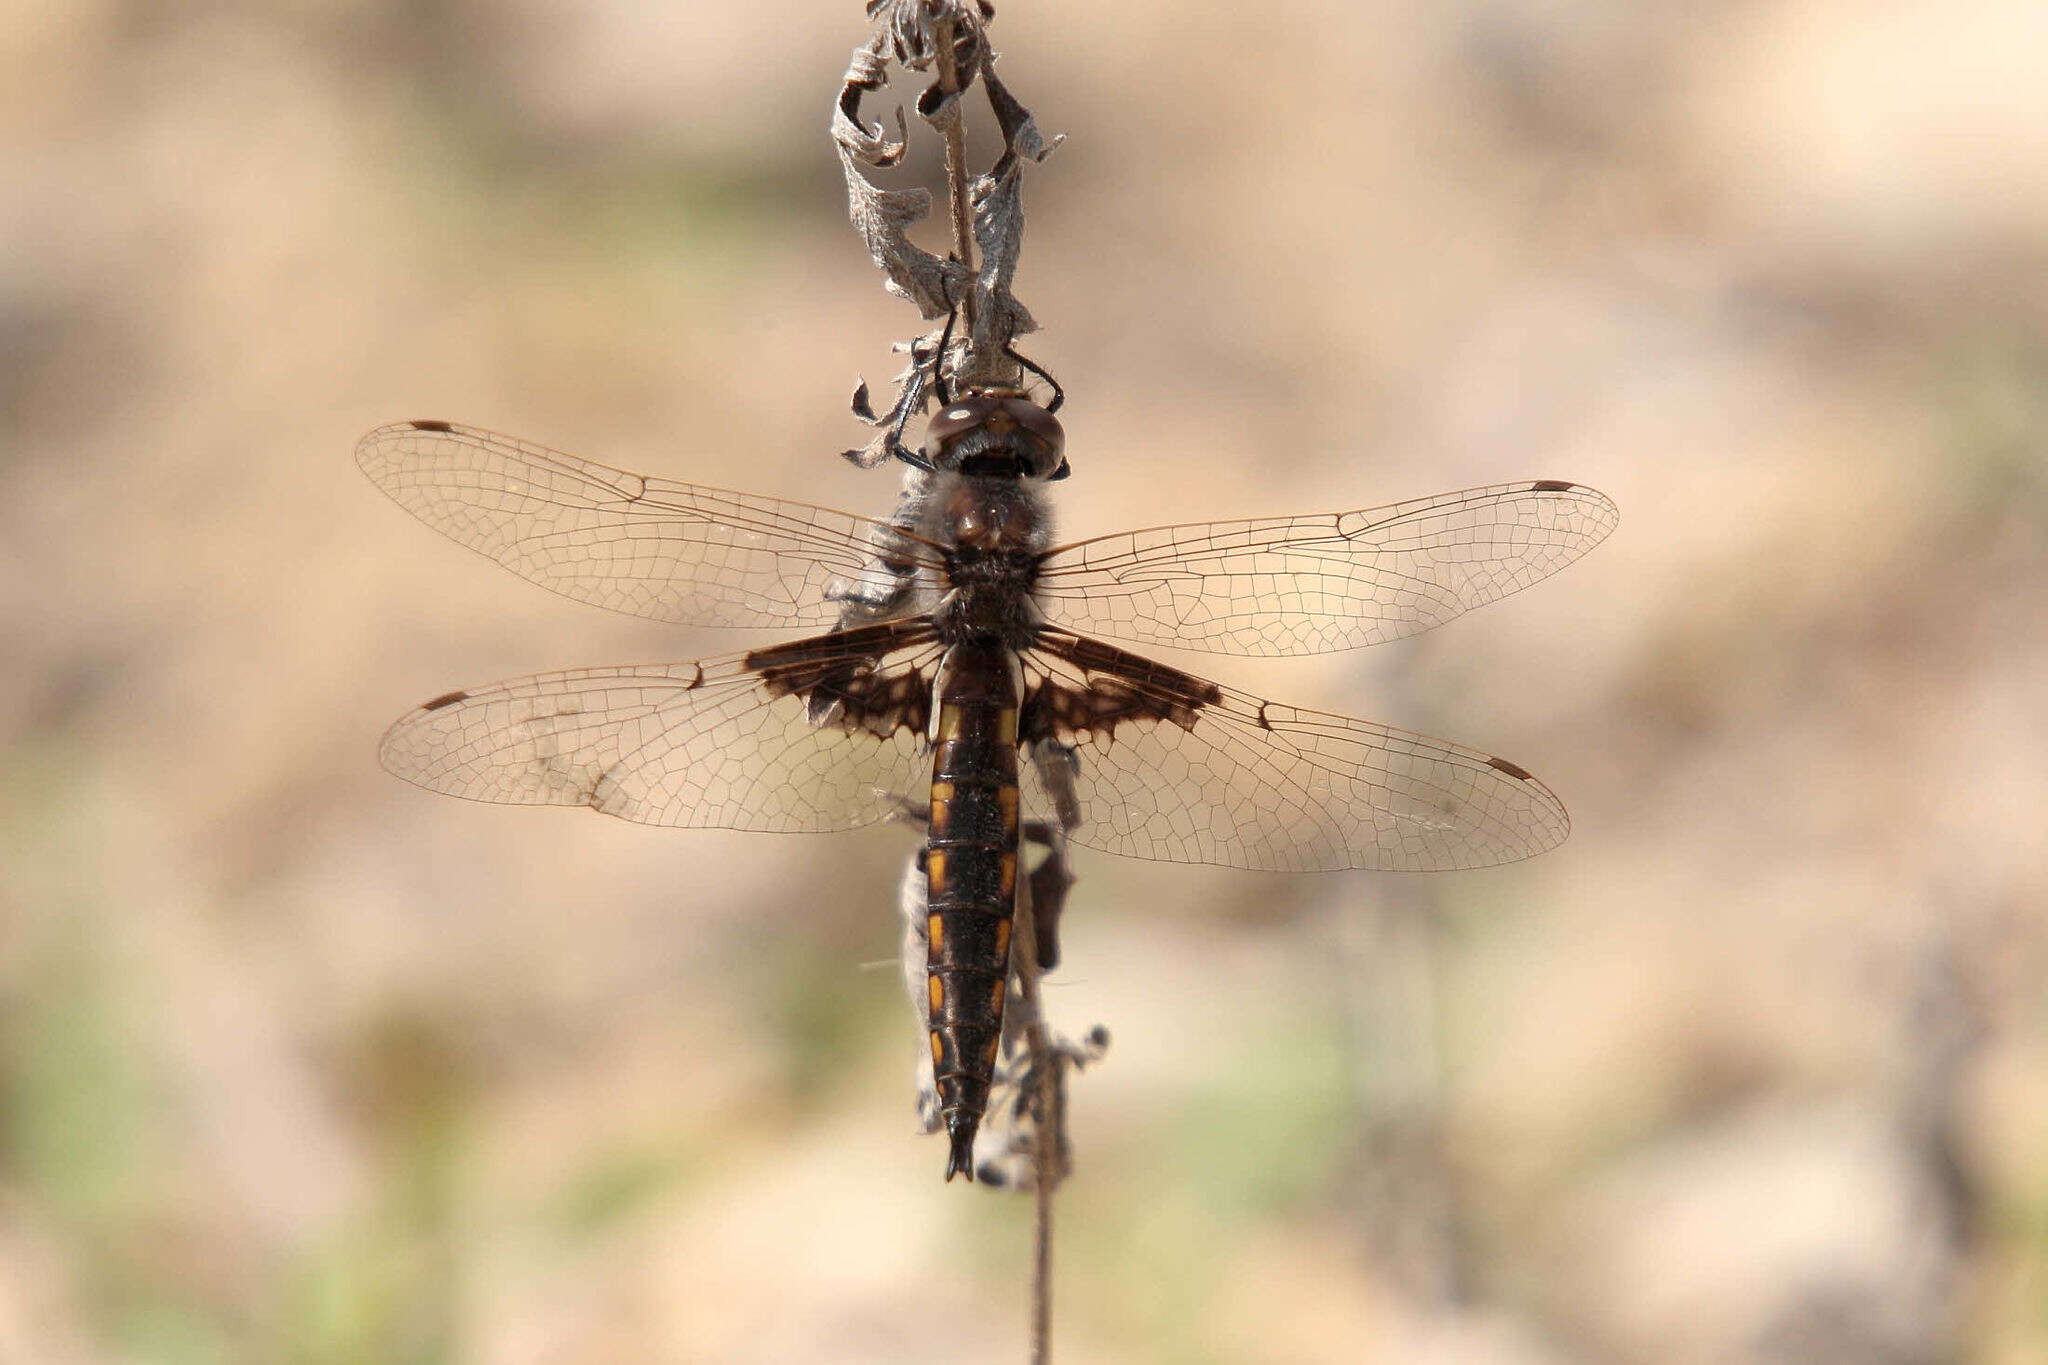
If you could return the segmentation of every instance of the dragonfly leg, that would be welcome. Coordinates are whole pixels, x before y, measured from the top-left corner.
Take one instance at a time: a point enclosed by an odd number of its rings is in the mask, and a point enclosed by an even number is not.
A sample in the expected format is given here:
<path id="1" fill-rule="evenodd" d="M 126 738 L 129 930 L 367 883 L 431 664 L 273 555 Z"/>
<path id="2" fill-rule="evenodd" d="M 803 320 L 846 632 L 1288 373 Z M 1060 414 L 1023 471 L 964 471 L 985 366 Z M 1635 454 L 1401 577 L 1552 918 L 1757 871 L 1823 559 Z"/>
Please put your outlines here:
<path id="1" fill-rule="evenodd" d="M 1069 892 L 1075 883 L 1067 858 L 1064 830 L 1054 821 L 1025 822 L 1022 832 L 1026 841 L 1043 847 L 1048 851 L 1028 872 L 1028 884 L 1032 901 L 1034 940 L 1038 965 L 1042 973 L 1057 969 L 1060 959 L 1058 935 L 1059 921 Z"/>

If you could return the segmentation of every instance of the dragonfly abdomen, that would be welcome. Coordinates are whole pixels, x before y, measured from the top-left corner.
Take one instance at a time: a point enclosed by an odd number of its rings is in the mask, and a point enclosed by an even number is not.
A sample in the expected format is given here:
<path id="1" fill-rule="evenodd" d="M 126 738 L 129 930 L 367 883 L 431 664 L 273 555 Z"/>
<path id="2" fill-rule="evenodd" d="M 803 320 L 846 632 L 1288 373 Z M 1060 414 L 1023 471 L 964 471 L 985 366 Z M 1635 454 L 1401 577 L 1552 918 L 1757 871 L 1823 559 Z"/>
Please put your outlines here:
<path id="1" fill-rule="evenodd" d="M 967 643 L 949 649 L 939 696 L 928 836 L 924 854 L 928 891 L 927 1005 L 934 1076 L 951 1144 L 947 1178 L 961 1172 L 973 1179 L 972 1142 L 986 1108 L 1000 1043 L 1017 881 L 1019 838 L 1017 743 L 1018 695 L 1009 657 L 998 644 Z"/>

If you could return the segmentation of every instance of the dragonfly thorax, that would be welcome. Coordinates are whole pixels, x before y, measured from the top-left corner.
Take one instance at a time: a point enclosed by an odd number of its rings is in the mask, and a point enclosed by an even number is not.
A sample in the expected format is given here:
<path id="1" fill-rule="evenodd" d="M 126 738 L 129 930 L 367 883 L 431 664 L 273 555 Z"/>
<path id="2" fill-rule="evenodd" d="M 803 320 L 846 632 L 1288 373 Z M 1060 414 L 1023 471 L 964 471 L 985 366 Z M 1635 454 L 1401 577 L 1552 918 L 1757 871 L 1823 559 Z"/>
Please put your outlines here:
<path id="1" fill-rule="evenodd" d="M 1028 593 L 989 583 L 968 582 L 955 587 L 943 596 L 933 614 L 937 637 L 947 645 L 963 643 L 998 643 L 1012 650 L 1020 650 L 1031 644 L 1037 630 L 1037 613 Z"/>
<path id="2" fill-rule="evenodd" d="M 1038 619 L 1031 595 L 1049 530 L 1046 508 L 1034 486 L 1016 478 L 941 475 L 931 500 L 928 524 L 932 540 L 944 547 L 946 586 L 933 617 L 939 636 L 948 643 L 971 640 L 996 641 L 1017 650 L 1030 642 Z"/>

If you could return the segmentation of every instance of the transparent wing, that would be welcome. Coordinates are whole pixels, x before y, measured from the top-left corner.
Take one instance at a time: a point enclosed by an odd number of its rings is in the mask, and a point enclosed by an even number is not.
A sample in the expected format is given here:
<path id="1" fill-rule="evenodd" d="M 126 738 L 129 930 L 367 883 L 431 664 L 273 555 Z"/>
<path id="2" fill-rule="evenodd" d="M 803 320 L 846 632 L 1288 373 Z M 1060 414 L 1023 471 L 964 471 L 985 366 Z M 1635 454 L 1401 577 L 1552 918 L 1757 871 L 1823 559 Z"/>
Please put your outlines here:
<path id="1" fill-rule="evenodd" d="M 652 825 L 785 832 L 821 832 L 854 828 L 880 820 L 898 808 L 892 797 L 927 790 L 931 774 L 923 750 L 935 649 L 928 628 L 895 623 L 699 663 L 565 670 L 450 694 L 420 707 L 394 724 L 381 741 L 383 767 L 429 790 L 476 800 L 520 804 L 587 805 L 605 814 Z"/>
<path id="2" fill-rule="evenodd" d="M 810 505 L 626 473 L 525 442 L 447 422 L 394 423 L 369 432 L 357 446 L 357 461 L 373 482 L 427 525 L 546 588 L 587 603 L 638 616 L 693 625 L 830 627 L 839 617 L 840 604 L 825 600 L 825 588 L 836 575 L 855 576 L 884 547 L 898 561 L 924 562 L 924 550 L 884 523 Z"/>
<path id="3" fill-rule="evenodd" d="M 1068 627 L 1130 641 L 1241 655 L 1285 655 L 1319 653 L 1374 644 L 1426 630 L 1549 576 L 1603 540 L 1618 524 L 1618 511 L 1606 496 L 1582 485 L 1545 480 L 1480 488 L 1366 510 L 1158 527 L 1078 542 L 1049 551 L 1037 587 L 1047 619 Z"/>
<path id="4" fill-rule="evenodd" d="M 1093 641 L 1047 631 L 1028 659 L 1024 734 L 1073 746 L 1072 786 L 1083 819 L 1070 841 L 1126 857 L 1276 871 L 1363 869 L 1415 871 L 1473 868 L 1518 860 L 1552 849 L 1567 837 L 1570 822 L 1558 797 L 1519 766 L 1479 751 L 1365 721 L 1270 703 Z M 1021 780 L 1036 810 L 1055 810 L 1060 796 L 1035 765 L 1025 765 Z"/>

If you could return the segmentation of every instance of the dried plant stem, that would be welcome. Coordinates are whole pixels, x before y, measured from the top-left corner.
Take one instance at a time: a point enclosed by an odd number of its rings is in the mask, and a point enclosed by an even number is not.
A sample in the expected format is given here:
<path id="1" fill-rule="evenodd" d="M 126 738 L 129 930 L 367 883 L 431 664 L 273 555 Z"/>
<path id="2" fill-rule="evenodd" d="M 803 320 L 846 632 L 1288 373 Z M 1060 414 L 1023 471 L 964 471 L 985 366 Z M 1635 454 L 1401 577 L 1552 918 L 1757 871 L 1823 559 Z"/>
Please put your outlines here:
<path id="1" fill-rule="evenodd" d="M 1058 1148 L 1064 1137 L 1063 1114 L 1059 1112 L 1060 1067 L 1044 1017 L 1039 987 L 1040 968 L 1035 951 L 1035 931 L 1024 925 L 1018 988 L 1027 1014 L 1026 1046 L 1030 1070 L 1038 1087 L 1036 1106 L 1039 1116 L 1033 1143 L 1034 1199 L 1030 1358 L 1034 1365 L 1047 1365 L 1050 1359 L 1053 1198 L 1058 1179 Z M 970 274 L 976 270 L 971 202 L 967 175 L 963 118 L 956 102 L 943 128 L 946 172 L 953 230 L 954 254 Z M 961 91 L 953 19 L 942 10 L 936 24 L 938 38 L 937 69 L 940 90 L 950 98 Z M 962 331 L 974 336 L 974 295 L 971 289 L 962 298 Z"/>
<path id="2" fill-rule="evenodd" d="M 864 469 L 897 457 L 917 467 L 901 436 L 948 378 L 968 386 L 1022 381 L 1013 341 L 1037 325 L 1010 288 L 1023 238 L 1022 171 L 1042 161 L 1061 140 L 1043 138 L 1030 112 L 996 79 L 985 27 L 993 8 L 970 0 L 869 0 L 870 37 L 851 57 L 831 126 L 846 181 L 850 217 L 894 293 L 914 303 L 924 324 L 944 318 L 949 354 L 933 354 L 928 333 L 901 345 L 914 361 L 896 380 L 896 400 L 883 414 L 874 411 L 864 382 L 854 391 L 853 413 L 878 431 L 864 447 L 843 454 Z M 1051 854 L 1031 875 L 1033 894 L 1020 896 L 1011 939 L 1018 1031 L 1004 1030 L 1007 1093 L 1000 1111 L 1006 1129 L 1001 1157 L 980 1169 L 990 1184 L 1013 1186 L 1024 1178 L 1015 1161 L 1028 1154 L 1035 1205 L 1032 1286 L 1031 1360 L 1050 1360 L 1053 1198 L 1072 1161 L 1065 1133 L 1065 1067 L 1099 1059 L 1108 1036 L 1098 1027 L 1079 1045 L 1055 1038 L 1044 1018 L 1039 978 L 1050 963 L 1040 960 L 1034 917 L 1043 910 L 1048 945 L 1072 880 L 1065 866 L 1064 826 Z M 908 141 L 901 109 L 891 126 L 864 118 L 861 104 L 887 86 L 890 67 L 933 74 L 915 107 L 943 142 L 952 247 L 945 258 L 911 241 L 910 229 L 931 214 L 933 195 L 925 188 L 886 188 L 873 174 L 899 165 Z M 859 583 L 847 589 L 842 625 L 873 622 L 912 603 L 918 580 L 878 551 Z M 989 173 L 970 180 L 966 157 L 964 95 L 980 83 L 1004 143 Z M 905 876 L 906 969 L 921 1009 L 925 976 L 909 958 L 913 950 L 928 968 L 925 885 Z M 929 478 L 923 468 L 910 468 L 892 524 L 913 535 L 921 525 Z M 925 1109 L 936 1114 L 937 1093 L 926 1076 Z M 1040 880 L 1047 882 L 1042 905 L 1035 900 Z M 1015 1056 L 1020 1031 L 1024 1056 Z"/>
<path id="3" fill-rule="evenodd" d="M 1053 1168 L 1054 1143 L 1042 1135 L 1034 1151 L 1035 1169 L 1032 1292 L 1031 1359 L 1034 1365 L 1047 1365 L 1050 1359 L 1051 1308 L 1052 1230 L 1055 1179 Z M 1049 1105 L 1056 1089 L 1056 1067 L 1048 1063 L 1041 1072 L 1040 1099 Z M 1035 1045 L 1032 1050 L 1035 1057 L 1044 1055 Z M 1046 1125 L 1045 1133 L 1052 1131 L 1052 1125 Z"/>
<path id="4" fill-rule="evenodd" d="M 953 228 L 954 254 L 971 274 L 976 268 L 972 227 L 972 211 L 967 176 L 964 140 L 964 121 L 956 100 L 943 131 L 946 172 Z M 940 90 L 949 98 L 958 95 L 961 89 L 955 44 L 955 27 L 951 14 L 942 12 L 936 23 L 938 39 L 937 67 Z M 971 290 L 962 298 L 964 332 L 973 336 L 973 295 Z"/>
<path id="5" fill-rule="evenodd" d="M 1034 1172 L 1034 1219 L 1031 1297 L 1031 1362 L 1044 1365 L 1050 1360 L 1051 1308 L 1052 1226 L 1054 1191 L 1062 1173 L 1059 1169 L 1060 1146 L 1064 1143 L 1064 1110 L 1059 1059 L 1045 1021 L 1039 984 L 1041 972 L 1036 950 L 1036 926 L 1029 921 L 1030 910 L 1019 916 L 1018 988 L 1029 1023 L 1024 1033 L 1030 1072 L 1038 1087 L 1035 1106 L 1038 1114 L 1032 1152 Z"/>

